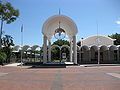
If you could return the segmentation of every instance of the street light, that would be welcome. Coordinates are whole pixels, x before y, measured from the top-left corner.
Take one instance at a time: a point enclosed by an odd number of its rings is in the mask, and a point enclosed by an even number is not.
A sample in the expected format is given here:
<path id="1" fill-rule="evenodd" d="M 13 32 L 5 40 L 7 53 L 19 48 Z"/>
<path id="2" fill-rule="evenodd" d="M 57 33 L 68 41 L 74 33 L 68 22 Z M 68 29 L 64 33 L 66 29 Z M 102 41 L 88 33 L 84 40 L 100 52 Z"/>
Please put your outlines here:
<path id="1" fill-rule="evenodd" d="M 85 38 L 81 38 L 81 48 L 83 44 L 83 39 Z"/>

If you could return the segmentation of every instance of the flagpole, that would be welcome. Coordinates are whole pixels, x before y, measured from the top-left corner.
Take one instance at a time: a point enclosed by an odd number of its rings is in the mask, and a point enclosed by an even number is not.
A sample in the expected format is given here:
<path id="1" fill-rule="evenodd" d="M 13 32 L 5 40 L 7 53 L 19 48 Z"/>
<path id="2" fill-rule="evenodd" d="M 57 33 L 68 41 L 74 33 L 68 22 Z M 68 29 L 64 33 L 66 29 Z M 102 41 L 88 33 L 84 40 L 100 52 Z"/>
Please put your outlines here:
<path id="1" fill-rule="evenodd" d="M 99 45 L 99 41 L 98 28 L 98 21 L 97 23 L 97 40 L 98 52 L 98 66 L 100 63 L 100 56 Z"/>
<path id="2" fill-rule="evenodd" d="M 23 63 L 22 59 L 23 53 L 22 49 L 23 45 L 23 24 L 21 27 L 21 68 Z"/>

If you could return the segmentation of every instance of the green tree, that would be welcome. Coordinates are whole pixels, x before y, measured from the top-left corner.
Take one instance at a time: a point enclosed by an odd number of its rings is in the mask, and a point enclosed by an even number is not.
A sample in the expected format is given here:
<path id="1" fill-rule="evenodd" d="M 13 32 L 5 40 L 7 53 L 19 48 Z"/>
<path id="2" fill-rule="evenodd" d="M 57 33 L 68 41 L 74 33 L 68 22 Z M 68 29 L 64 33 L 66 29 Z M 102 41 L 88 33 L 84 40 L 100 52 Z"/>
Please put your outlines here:
<path id="1" fill-rule="evenodd" d="M 3 62 L 6 60 L 7 56 L 4 52 L 0 51 L 0 64 L 3 65 Z"/>
<path id="2" fill-rule="evenodd" d="M 0 5 L 0 18 L 1 22 L 0 35 L 0 48 L 1 46 L 1 41 L 3 26 L 4 22 L 6 22 L 6 24 L 9 24 L 15 21 L 19 15 L 19 10 L 15 9 L 9 2 L 3 3 L 1 0 Z"/>
<path id="3" fill-rule="evenodd" d="M 13 37 L 9 35 L 5 35 L 2 39 L 2 44 L 5 48 L 6 47 L 14 46 L 13 39 Z"/>
<path id="4" fill-rule="evenodd" d="M 51 52 L 52 52 L 52 60 L 59 60 L 60 58 L 60 51 L 58 47 L 54 48 L 53 48 Z M 58 45 L 59 46 L 66 45 L 70 46 L 70 43 L 66 40 L 59 40 L 55 41 L 52 45 Z M 69 50 L 67 48 L 63 48 L 61 51 L 61 55 L 62 53 L 66 53 L 66 56 L 69 57 Z"/>
<path id="5" fill-rule="evenodd" d="M 59 46 L 66 45 L 70 46 L 70 43 L 66 40 L 58 40 L 54 42 L 53 45 L 58 45 Z"/>
<path id="6" fill-rule="evenodd" d="M 116 33 L 115 34 L 109 35 L 107 36 L 113 39 L 116 39 L 114 42 L 115 45 L 120 45 L 120 34 Z"/>
<path id="7" fill-rule="evenodd" d="M 6 63 L 9 63 L 10 61 L 10 59 L 12 52 L 11 46 L 14 46 L 13 39 L 14 38 L 9 35 L 5 35 L 2 39 L 2 44 L 4 47 L 3 46 L 2 51 L 6 53 L 7 57 L 6 59 Z"/>
<path id="8" fill-rule="evenodd" d="M 60 49 L 57 47 L 54 48 L 50 51 L 52 52 L 51 55 L 52 60 L 60 60 Z"/>

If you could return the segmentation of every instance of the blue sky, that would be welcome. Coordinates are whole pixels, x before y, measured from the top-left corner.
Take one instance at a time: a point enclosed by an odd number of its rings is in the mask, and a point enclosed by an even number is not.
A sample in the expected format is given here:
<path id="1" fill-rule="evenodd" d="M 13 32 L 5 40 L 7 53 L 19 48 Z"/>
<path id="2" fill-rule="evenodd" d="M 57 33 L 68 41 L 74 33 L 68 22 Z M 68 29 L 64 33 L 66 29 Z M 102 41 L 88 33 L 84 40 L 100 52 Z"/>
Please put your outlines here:
<path id="1" fill-rule="evenodd" d="M 61 13 L 64 15 L 66 15 L 74 20 L 78 28 L 77 41 L 79 41 L 82 37 L 85 38 L 89 36 L 96 35 L 97 33 L 97 26 L 96 22 L 98 22 L 98 33 L 101 35 L 110 35 L 114 33 L 120 33 L 120 0 L 6 0 L 9 1 L 15 8 L 19 9 L 20 13 L 20 15 L 18 19 L 14 22 L 8 25 L 9 24 L 4 24 L 4 28 L 5 34 L 8 34 L 14 37 L 14 41 L 16 45 L 20 45 L 21 42 L 20 35 L 21 37 L 20 28 L 23 23 L 24 27 L 24 45 L 37 45 L 35 44 L 42 46 L 43 39 L 41 38 L 43 37 L 41 32 L 43 23 L 45 22 L 45 20 L 51 16 L 58 14 L 59 7 L 61 9 Z"/>

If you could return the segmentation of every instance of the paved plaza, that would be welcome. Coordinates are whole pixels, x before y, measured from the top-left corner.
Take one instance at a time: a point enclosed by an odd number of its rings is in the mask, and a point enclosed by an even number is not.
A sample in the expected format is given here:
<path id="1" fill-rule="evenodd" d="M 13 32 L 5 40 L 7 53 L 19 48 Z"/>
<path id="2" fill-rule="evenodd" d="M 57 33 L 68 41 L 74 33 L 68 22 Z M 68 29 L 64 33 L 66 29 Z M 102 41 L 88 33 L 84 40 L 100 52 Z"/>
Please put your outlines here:
<path id="1" fill-rule="evenodd" d="M 71 66 L 64 68 L 39 68 L 17 67 L 12 67 L 0 66 L 0 90 L 120 90 L 120 66 L 102 66 L 96 67 L 98 66 L 90 67 Z"/>

